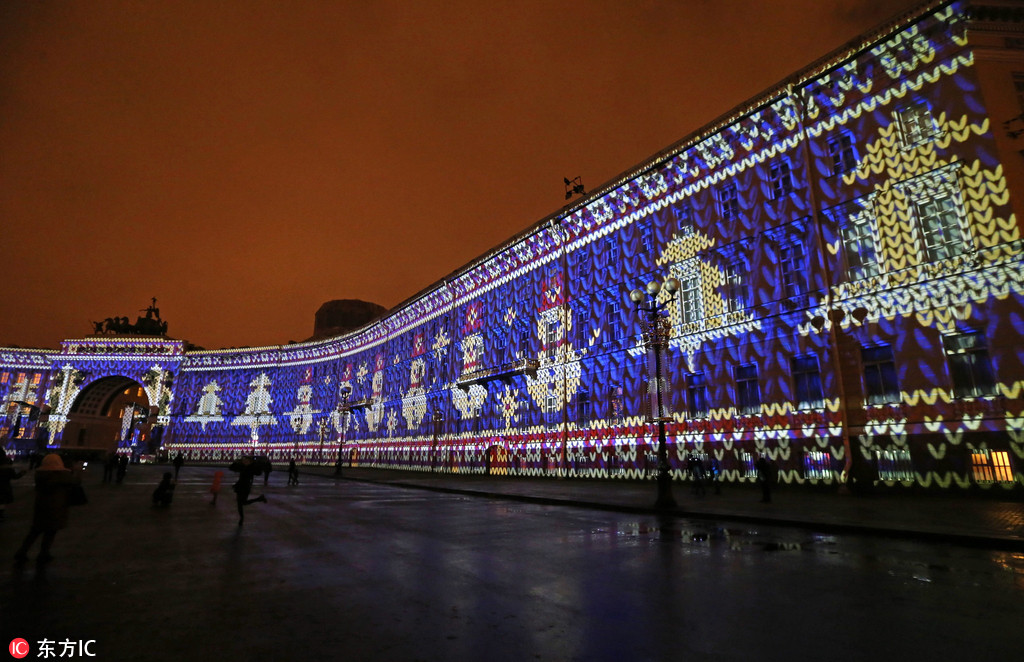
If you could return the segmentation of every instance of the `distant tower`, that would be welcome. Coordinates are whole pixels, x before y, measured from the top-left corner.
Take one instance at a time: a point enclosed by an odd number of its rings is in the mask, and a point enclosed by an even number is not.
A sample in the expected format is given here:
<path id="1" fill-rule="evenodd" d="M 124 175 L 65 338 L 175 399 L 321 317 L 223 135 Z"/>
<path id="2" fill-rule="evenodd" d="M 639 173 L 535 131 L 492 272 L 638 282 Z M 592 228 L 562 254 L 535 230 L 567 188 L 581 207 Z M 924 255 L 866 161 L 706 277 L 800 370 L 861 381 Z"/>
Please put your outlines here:
<path id="1" fill-rule="evenodd" d="M 317 312 L 315 318 L 314 333 L 310 340 L 318 339 L 341 335 L 350 331 L 361 327 L 385 313 L 387 309 L 377 304 L 355 299 L 331 300 L 323 304 Z"/>

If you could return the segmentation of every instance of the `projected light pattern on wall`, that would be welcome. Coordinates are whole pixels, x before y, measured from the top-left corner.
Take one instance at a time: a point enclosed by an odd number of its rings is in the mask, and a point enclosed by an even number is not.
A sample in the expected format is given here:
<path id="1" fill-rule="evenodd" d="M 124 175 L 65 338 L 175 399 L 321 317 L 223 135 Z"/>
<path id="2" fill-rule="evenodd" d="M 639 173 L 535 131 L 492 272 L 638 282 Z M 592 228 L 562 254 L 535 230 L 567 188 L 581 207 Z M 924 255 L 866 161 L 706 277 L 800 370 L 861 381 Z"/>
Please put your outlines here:
<path id="1" fill-rule="evenodd" d="M 147 371 L 174 373 L 173 386 L 158 392 L 164 446 L 193 460 L 223 461 L 245 452 L 310 463 L 402 468 L 424 471 L 642 479 L 655 477 L 656 434 L 651 421 L 651 375 L 629 291 L 650 281 L 678 278 L 681 290 L 668 307 L 672 331 L 665 357 L 663 394 L 673 419 L 666 425 L 672 474 L 683 480 L 685 460 L 691 453 L 715 462 L 725 481 L 752 481 L 754 458 L 764 454 L 777 463 L 784 483 L 817 484 L 859 479 L 926 488 L 1019 488 L 1024 481 L 1024 260 L 996 125 L 1007 119 L 989 117 L 963 2 L 930 8 L 795 74 L 786 82 L 486 254 L 362 330 L 316 343 L 175 355 L 173 361 L 81 354 L 90 344 L 4 362 L 34 361 L 49 368 L 50 443 L 60 443 L 60 428 L 79 387 L 102 375 L 121 374 L 145 384 Z"/>

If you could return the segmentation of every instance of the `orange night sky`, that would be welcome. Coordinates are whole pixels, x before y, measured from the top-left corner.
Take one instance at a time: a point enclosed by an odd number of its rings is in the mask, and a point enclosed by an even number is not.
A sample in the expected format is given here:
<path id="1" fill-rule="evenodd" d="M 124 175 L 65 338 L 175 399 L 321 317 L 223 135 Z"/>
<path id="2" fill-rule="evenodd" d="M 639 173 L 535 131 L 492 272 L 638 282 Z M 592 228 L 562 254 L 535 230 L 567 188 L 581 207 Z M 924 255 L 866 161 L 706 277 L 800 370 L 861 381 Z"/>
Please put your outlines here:
<path id="1" fill-rule="evenodd" d="M 312 335 L 314 313 L 325 300 L 356 297 L 392 307 L 565 204 L 563 178 L 581 176 L 588 189 L 596 187 L 865 30 L 917 4 L 911 0 L 790 0 L 649 0 L 576 2 L 266 2 L 254 0 L 50 2 L 15 0 L 0 4 L 0 241 L 5 285 L 0 313 L 0 346 L 57 347 L 60 339 L 91 334 L 90 320 L 138 315 L 154 295 L 171 335 L 208 348 L 285 343 Z"/>

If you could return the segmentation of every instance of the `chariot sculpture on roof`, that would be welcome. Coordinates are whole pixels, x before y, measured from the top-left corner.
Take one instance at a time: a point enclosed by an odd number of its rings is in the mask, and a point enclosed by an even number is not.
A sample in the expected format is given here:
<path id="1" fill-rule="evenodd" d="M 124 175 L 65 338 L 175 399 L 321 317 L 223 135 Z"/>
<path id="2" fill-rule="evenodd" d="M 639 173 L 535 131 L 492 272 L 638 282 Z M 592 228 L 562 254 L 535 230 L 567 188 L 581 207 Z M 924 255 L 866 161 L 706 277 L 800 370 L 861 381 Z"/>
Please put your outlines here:
<path id="1" fill-rule="evenodd" d="M 93 321 L 94 335 L 133 335 L 166 336 L 168 326 L 167 322 L 161 319 L 159 309 L 156 305 L 157 299 L 153 296 L 151 305 L 139 311 L 145 313 L 145 317 L 139 316 L 134 324 L 130 322 L 128 317 L 115 317 L 107 318 L 101 322 Z"/>

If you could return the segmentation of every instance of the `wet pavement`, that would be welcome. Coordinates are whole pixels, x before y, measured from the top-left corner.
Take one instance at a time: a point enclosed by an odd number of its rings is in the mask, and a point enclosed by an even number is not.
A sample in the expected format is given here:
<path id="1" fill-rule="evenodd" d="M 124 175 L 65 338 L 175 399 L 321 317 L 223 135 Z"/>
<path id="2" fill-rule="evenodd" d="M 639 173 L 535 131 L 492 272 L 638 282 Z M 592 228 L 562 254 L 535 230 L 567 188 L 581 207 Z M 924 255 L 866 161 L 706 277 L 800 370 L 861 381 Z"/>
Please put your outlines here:
<path id="1" fill-rule="evenodd" d="M 90 504 L 73 510 L 69 527 L 58 535 L 51 564 L 0 562 L 0 635 L 29 641 L 34 659 L 44 638 L 61 654 L 62 644 L 93 641 L 88 650 L 105 660 L 668 660 L 930 658 L 975 659 L 1018 652 L 1024 644 L 1024 554 L 1021 550 L 1021 504 L 983 500 L 856 497 L 779 490 L 772 504 L 759 504 L 759 491 L 735 486 L 697 498 L 681 484 L 673 486 L 680 513 L 665 515 L 652 511 L 655 484 L 448 476 L 352 468 L 336 481 L 329 470 L 305 470 L 297 487 L 285 486 L 285 471 L 272 473 L 266 502 L 247 507 L 245 526 L 238 526 L 229 472 L 218 505 L 209 505 L 213 468 L 185 466 L 172 506 L 154 510 L 148 499 L 165 467 L 132 467 L 124 485 L 101 485 L 98 474 L 86 473 Z M 31 482 L 16 481 L 16 499 L 0 529 L 0 555 L 10 560 L 31 519 Z"/>

